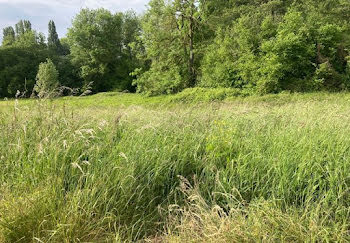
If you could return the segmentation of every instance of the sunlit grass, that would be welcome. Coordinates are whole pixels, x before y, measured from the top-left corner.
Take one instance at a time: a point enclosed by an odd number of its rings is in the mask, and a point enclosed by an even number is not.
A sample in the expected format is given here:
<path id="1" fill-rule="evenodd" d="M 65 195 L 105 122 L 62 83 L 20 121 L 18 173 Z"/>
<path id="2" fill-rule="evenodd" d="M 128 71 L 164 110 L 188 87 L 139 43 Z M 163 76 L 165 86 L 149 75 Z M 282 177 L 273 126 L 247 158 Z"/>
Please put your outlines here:
<path id="1" fill-rule="evenodd" d="M 182 101 L 178 96 L 148 98 L 132 94 L 107 93 L 89 97 L 64 98 L 44 101 L 35 100 L 5 101 L 0 102 L 0 165 L 0 240 L 6 242 L 97 242 L 147 239 L 151 241 L 188 242 L 214 242 L 271 241 L 302 242 L 349 241 L 350 170 L 350 94 L 287 94 L 259 97 L 229 98 L 224 101 L 210 102 L 206 99 L 189 102 L 189 97 Z"/>

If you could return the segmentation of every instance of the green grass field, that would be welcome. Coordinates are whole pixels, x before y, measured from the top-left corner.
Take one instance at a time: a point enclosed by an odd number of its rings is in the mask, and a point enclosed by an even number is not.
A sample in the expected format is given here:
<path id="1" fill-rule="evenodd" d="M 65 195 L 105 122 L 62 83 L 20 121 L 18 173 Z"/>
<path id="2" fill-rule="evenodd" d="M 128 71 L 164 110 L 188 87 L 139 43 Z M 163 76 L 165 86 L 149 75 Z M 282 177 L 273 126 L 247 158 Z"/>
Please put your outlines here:
<path id="1" fill-rule="evenodd" d="M 0 242 L 118 242 L 123 241 L 172 242 L 350 242 L 350 93 L 332 94 L 284 94 L 259 97 L 236 97 L 223 91 L 196 96 L 195 90 L 180 95 L 148 98 L 135 94 L 108 93 L 82 98 L 64 98 L 53 100 L 9 100 L 0 102 Z"/>

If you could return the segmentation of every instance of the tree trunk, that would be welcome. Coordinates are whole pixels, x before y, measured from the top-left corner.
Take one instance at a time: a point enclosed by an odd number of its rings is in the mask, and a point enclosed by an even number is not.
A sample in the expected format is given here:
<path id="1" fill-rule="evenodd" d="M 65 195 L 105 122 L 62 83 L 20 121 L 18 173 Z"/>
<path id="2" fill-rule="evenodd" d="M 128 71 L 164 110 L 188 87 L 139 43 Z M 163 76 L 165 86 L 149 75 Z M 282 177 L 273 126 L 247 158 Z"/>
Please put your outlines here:
<path id="1" fill-rule="evenodd" d="M 189 85 L 190 87 L 194 87 L 196 83 L 196 77 L 195 64 L 194 45 L 194 10 L 195 6 L 192 2 L 191 7 L 191 14 L 189 18 L 189 74 L 190 80 Z"/>

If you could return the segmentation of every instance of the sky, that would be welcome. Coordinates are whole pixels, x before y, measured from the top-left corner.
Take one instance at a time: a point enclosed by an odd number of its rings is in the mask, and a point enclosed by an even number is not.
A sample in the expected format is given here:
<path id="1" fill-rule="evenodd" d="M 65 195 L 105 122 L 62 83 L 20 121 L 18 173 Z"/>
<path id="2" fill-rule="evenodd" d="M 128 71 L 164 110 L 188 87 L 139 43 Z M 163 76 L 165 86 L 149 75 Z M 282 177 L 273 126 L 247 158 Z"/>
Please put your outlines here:
<path id="1" fill-rule="evenodd" d="M 72 18 L 80 11 L 80 9 L 85 7 L 92 8 L 105 8 L 113 12 L 119 11 L 117 12 L 133 9 L 140 14 L 146 8 L 145 6 L 149 0 L 0 0 L 0 42 L 2 39 L 2 28 L 9 26 L 14 26 L 21 19 L 31 20 L 32 28 L 43 33 L 47 36 L 48 23 L 51 18 L 55 22 L 58 34 L 60 38 L 64 37 L 68 29 L 71 25 Z"/>

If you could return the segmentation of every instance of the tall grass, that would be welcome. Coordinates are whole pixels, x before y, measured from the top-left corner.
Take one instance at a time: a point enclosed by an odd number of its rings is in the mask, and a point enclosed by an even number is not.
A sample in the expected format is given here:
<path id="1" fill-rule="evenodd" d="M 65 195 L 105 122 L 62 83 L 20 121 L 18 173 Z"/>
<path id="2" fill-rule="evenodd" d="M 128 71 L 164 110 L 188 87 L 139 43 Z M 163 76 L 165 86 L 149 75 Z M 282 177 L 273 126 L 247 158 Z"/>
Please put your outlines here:
<path id="1" fill-rule="evenodd" d="M 81 99 L 48 101 L 3 102 L 0 106 L 0 186 L 0 241 L 9 242 L 103 242 L 144 240 L 177 242 L 278 241 L 311 241 L 349 241 L 350 175 L 350 94 L 285 95 L 256 98 L 242 98 L 218 103 L 176 104 L 157 106 L 164 98 L 146 98 L 146 105 L 139 105 L 140 97 L 127 95 L 128 105 L 123 105 L 118 95 L 107 97 L 111 103 L 113 98 L 121 104 L 117 106 L 97 102 L 103 95 Z"/>

